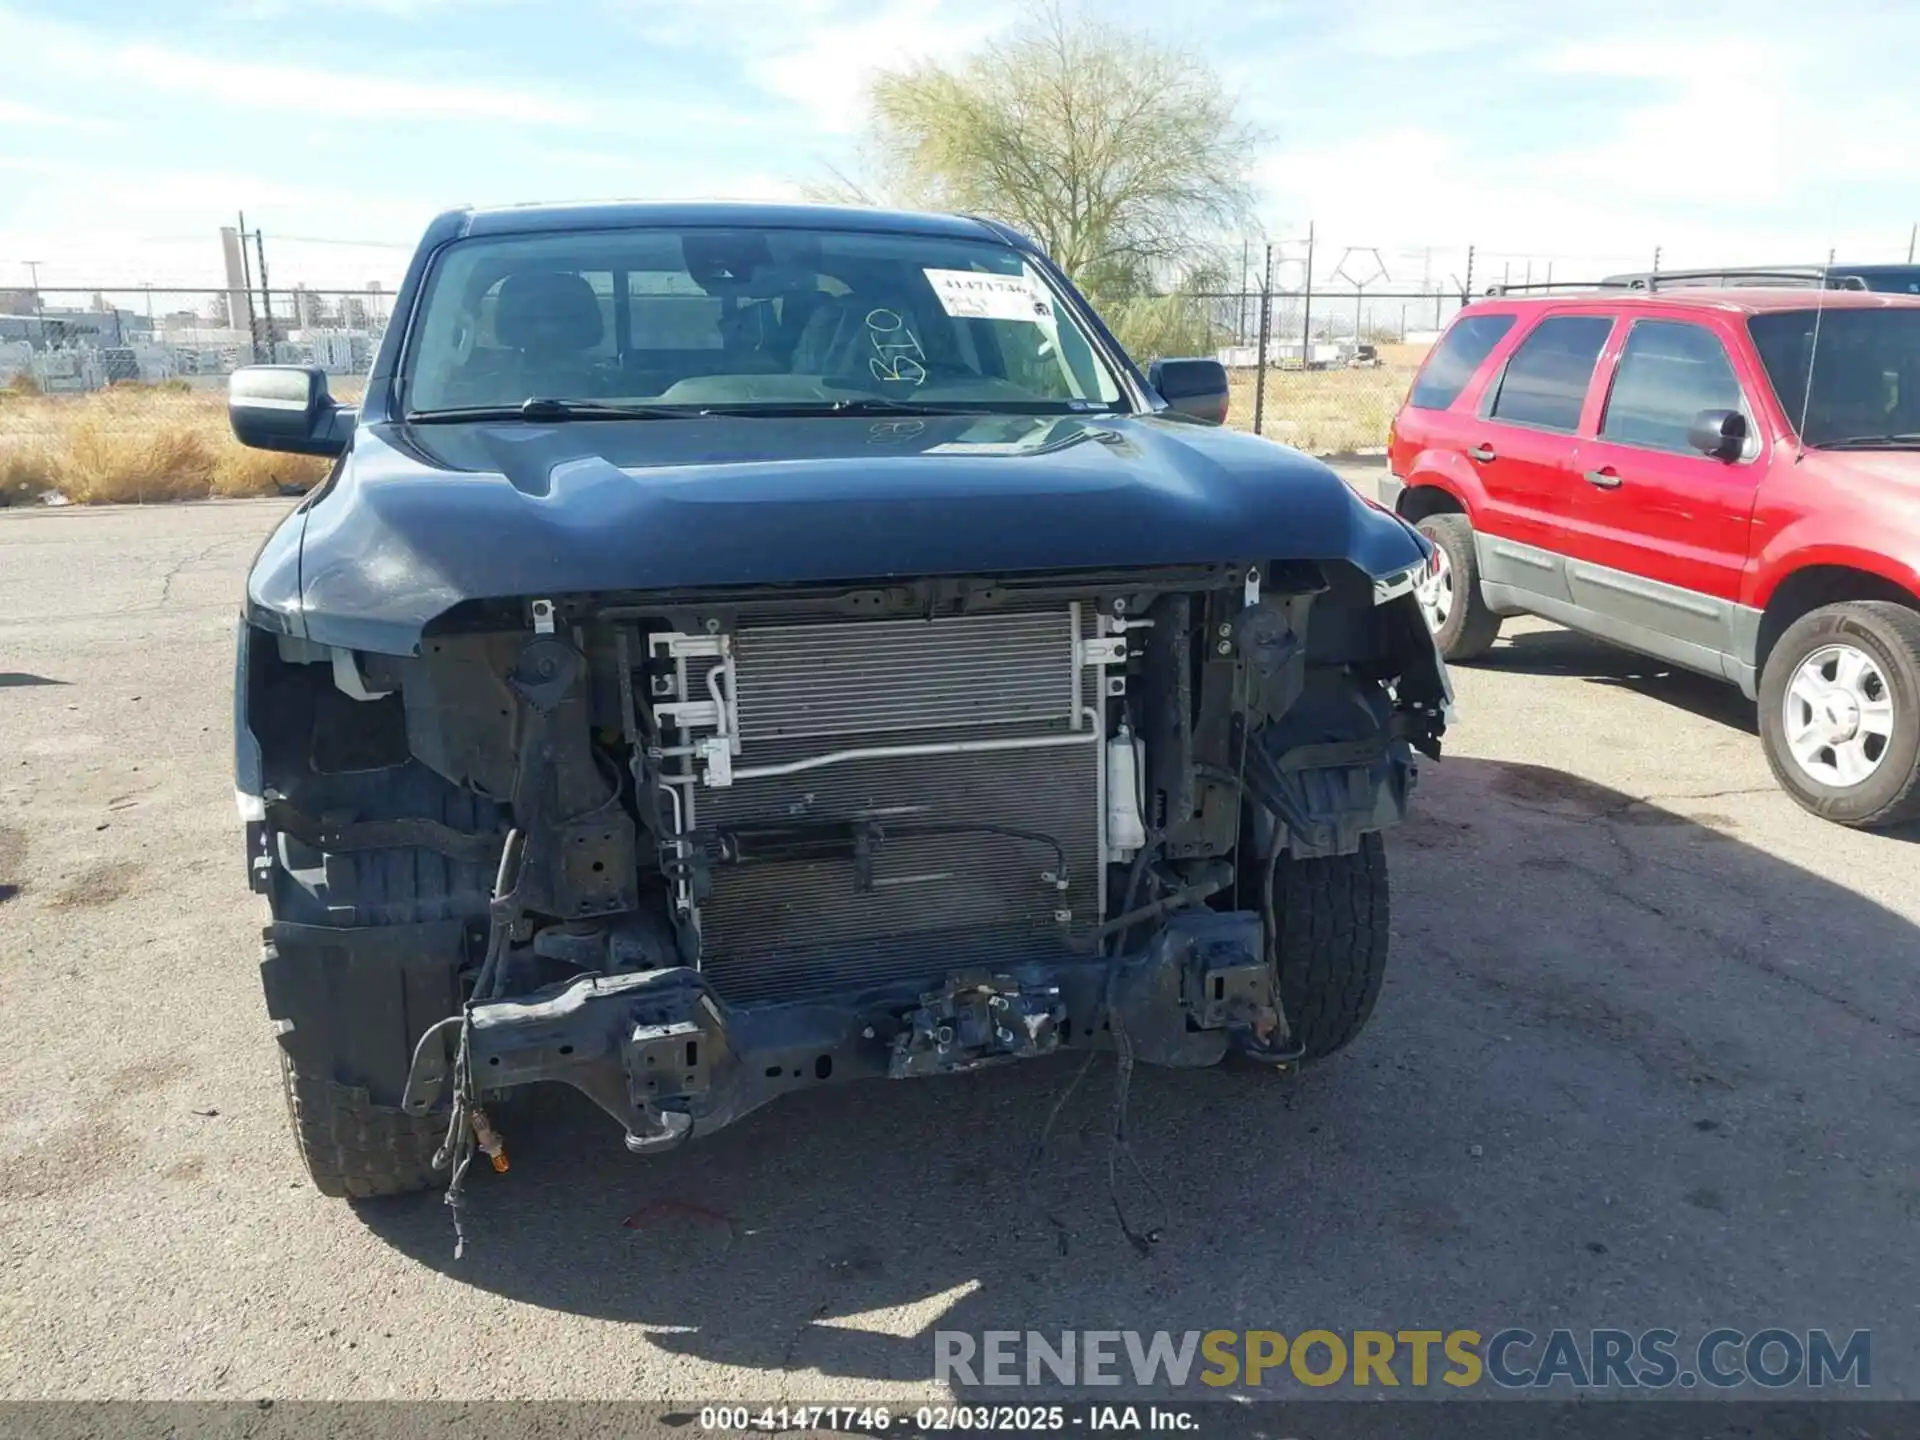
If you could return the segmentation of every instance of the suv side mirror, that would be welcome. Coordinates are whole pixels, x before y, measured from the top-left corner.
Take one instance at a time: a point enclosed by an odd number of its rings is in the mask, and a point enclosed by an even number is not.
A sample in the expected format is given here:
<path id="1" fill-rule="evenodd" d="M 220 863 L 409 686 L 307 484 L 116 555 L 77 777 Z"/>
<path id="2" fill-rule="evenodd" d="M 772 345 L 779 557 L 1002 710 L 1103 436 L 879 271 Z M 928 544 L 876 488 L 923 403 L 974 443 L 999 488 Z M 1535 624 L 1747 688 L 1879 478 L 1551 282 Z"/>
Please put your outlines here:
<path id="1" fill-rule="evenodd" d="M 252 448 L 298 454 L 337 456 L 346 450 L 357 411 L 340 405 L 331 396 L 326 372 L 318 366 L 257 365 L 240 368 L 230 375 L 228 412 L 231 429 L 239 443 Z"/>
<path id="2" fill-rule="evenodd" d="M 1224 424 L 1229 410 L 1229 392 L 1227 372 L 1219 361 L 1208 358 L 1184 358 L 1153 361 L 1148 372 L 1149 385 L 1165 400 L 1173 411 L 1212 424 Z"/>
<path id="3" fill-rule="evenodd" d="M 1744 450 L 1748 434 L 1747 422 L 1741 412 L 1728 410 L 1704 410 L 1695 415 L 1688 431 L 1688 443 L 1705 455 L 1727 462 L 1737 460 Z"/>

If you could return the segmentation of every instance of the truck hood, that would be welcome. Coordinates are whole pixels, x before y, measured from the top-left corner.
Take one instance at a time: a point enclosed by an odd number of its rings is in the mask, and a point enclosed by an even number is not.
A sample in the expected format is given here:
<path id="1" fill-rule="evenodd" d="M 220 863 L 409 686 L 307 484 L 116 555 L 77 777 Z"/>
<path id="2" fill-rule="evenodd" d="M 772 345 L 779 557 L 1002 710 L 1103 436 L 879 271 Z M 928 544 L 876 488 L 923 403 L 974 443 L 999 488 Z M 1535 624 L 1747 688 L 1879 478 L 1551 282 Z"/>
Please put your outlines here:
<path id="1" fill-rule="evenodd" d="M 252 585 L 260 621 L 325 644 L 412 654 L 429 622 L 464 600 L 625 591 L 1294 559 L 1345 560 L 1378 577 L 1419 562 L 1425 549 L 1405 524 L 1360 500 L 1326 465 L 1253 436 L 1156 417 L 961 417 L 915 418 L 726 418 L 407 426 L 382 422 L 361 427 L 342 471 L 306 507 L 296 580 Z"/>

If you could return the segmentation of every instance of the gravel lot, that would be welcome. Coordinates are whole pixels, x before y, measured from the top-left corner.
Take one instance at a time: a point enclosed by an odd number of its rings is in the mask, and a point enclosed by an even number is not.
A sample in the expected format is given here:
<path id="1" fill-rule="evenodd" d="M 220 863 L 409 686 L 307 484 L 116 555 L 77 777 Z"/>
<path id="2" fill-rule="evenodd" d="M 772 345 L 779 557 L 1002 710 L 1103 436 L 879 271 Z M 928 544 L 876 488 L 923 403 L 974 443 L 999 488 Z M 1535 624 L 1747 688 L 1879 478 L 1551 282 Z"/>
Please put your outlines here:
<path id="1" fill-rule="evenodd" d="M 1174 1210 L 1164 1242 L 1143 1261 L 1116 1231 L 1105 1198 L 1107 1066 L 1076 1095 L 1029 1187 L 1021 1160 L 1072 1062 L 1048 1062 L 959 1081 L 840 1088 L 785 1102 L 677 1156 L 638 1162 L 593 1108 L 561 1091 L 511 1115 L 512 1174 L 475 1185 L 468 1257 L 457 1264 L 437 1195 L 352 1209 L 309 1189 L 289 1141 L 254 964 L 262 910 L 245 889 L 229 773 L 230 634 L 245 566 L 285 501 L 0 515 L 0 1095 L 0 1397 L 870 1397 L 930 1392 L 931 1328 L 1475 1327 L 1874 1328 L 1874 1393 L 1920 1397 L 1920 928 L 1917 837 L 1854 835 L 1805 816 L 1774 788 L 1737 693 L 1535 623 L 1516 624 L 1488 664 L 1456 674 L 1463 720 L 1396 840 L 1395 961 L 1372 1029 L 1348 1054 L 1299 1076 L 1141 1071 L 1131 1111 L 1137 1151 Z M 1071 1242 L 1060 1255 L 1041 1209 L 1061 1215 Z"/>

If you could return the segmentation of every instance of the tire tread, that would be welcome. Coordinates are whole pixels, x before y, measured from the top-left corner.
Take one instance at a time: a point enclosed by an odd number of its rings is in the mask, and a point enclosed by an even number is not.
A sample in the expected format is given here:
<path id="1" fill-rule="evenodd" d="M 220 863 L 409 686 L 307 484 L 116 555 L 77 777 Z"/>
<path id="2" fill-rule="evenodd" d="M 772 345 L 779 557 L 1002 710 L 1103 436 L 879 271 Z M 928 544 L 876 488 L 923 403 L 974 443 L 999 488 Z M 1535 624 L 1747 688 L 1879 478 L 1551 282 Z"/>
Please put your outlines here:
<path id="1" fill-rule="evenodd" d="M 1364 835 L 1360 849 L 1349 855 L 1292 860 L 1283 857 L 1275 877 L 1275 917 L 1281 998 L 1294 1033 L 1308 1060 L 1329 1055 L 1349 1044 L 1366 1025 L 1377 1002 L 1387 961 L 1390 918 L 1388 869 L 1383 837 L 1378 832 Z"/>
<path id="2" fill-rule="evenodd" d="M 293 1135 L 316 1188 L 329 1197 L 359 1199 L 405 1194 L 429 1188 L 437 1182 L 432 1159 L 445 1135 L 446 1120 L 434 1115 L 418 1117 L 372 1103 L 363 1089 L 341 1085 L 325 1078 L 299 1073 L 289 1057 L 281 1052 L 282 1076 Z"/>
<path id="3" fill-rule="evenodd" d="M 1447 626 L 1439 634 L 1443 656 L 1449 663 L 1470 661 L 1484 655 L 1498 639 L 1503 618 L 1488 608 L 1482 596 L 1473 526 L 1466 515 L 1442 512 L 1425 517 L 1415 526 L 1437 545 L 1445 544 L 1454 574 L 1456 604 L 1463 605 L 1453 636 L 1442 640 Z"/>

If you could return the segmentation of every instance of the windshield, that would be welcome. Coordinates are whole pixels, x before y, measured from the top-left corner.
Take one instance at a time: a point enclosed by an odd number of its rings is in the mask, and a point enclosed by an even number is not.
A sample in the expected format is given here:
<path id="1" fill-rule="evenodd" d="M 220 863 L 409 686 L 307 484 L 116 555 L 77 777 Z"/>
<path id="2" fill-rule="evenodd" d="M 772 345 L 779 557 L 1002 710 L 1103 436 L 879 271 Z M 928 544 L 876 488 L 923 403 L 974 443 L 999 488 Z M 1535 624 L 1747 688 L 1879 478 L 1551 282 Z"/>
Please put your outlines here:
<path id="1" fill-rule="evenodd" d="M 593 404 L 792 411 L 896 404 L 966 410 L 1059 413 L 1114 408 L 1123 393 L 1067 307 L 1021 253 L 1005 245 L 920 236 L 767 229 L 644 229 L 472 239 L 455 244 L 440 258 L 427 287 L 405 374 L 409 413 L 518 406 L 532 398 Z"/>
<path id="2" fill-rule="evenodd" d="M 1829 308 L 1818 315 L 1818 340 L 1815 344 L 1815 309 L 1757 314 L 1748 321 L 1750 332 L 1785 416 L 1807 446 L 1883 442 L 1920 447 L 1920 307 L 1878 309 Z M 1809 356 L 1816 351 L 1810 391 L 1808 385 Z"/>

